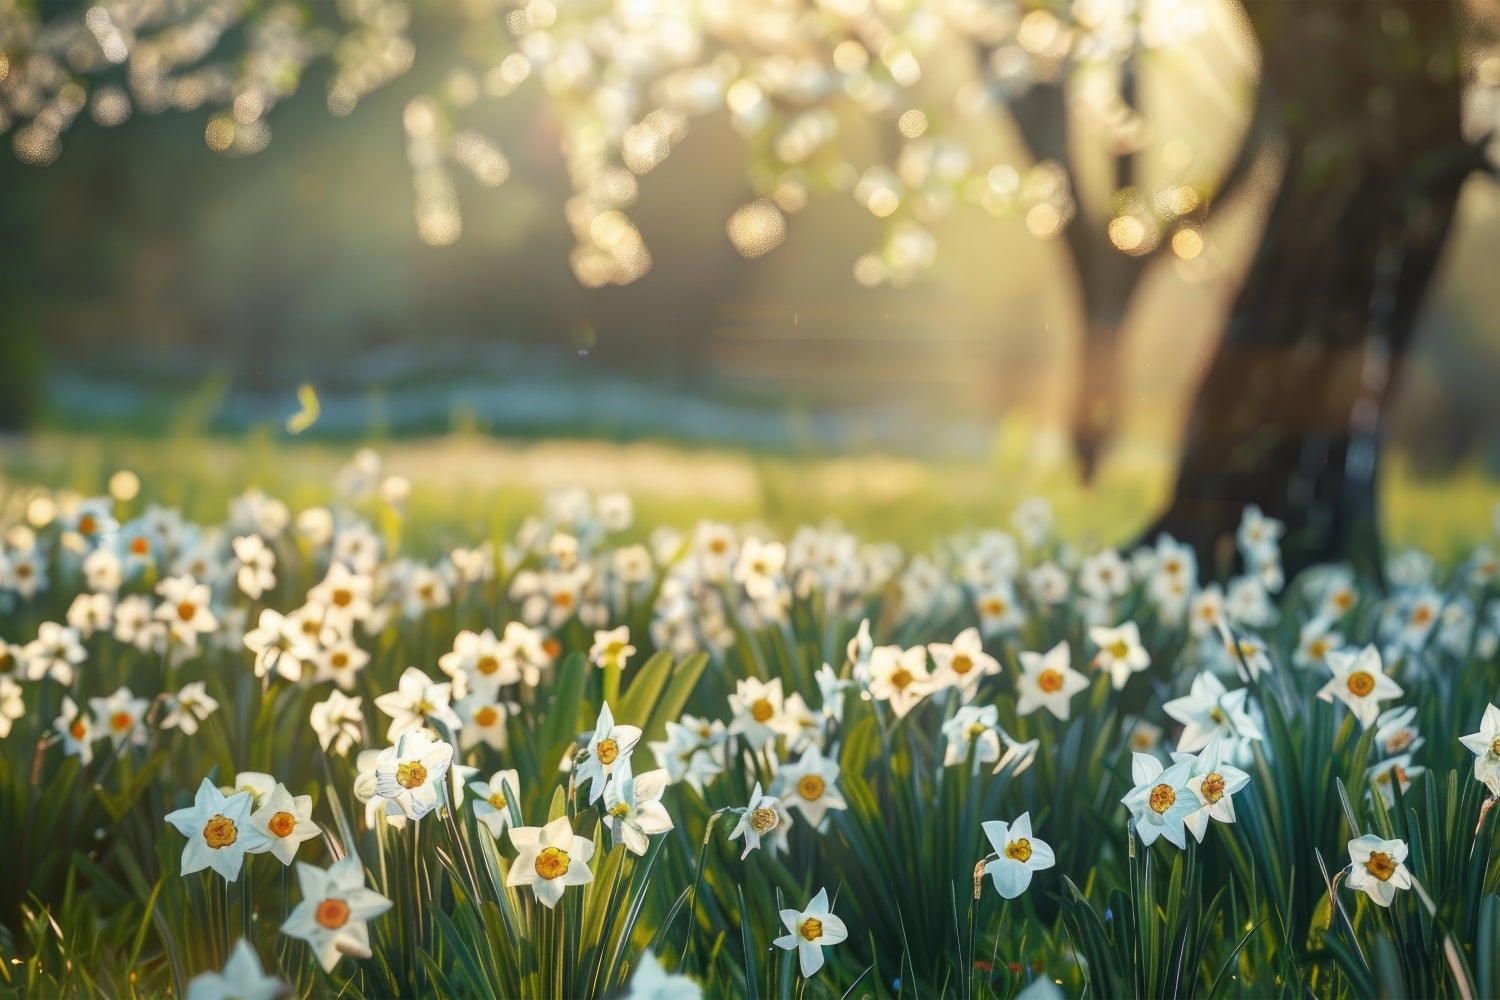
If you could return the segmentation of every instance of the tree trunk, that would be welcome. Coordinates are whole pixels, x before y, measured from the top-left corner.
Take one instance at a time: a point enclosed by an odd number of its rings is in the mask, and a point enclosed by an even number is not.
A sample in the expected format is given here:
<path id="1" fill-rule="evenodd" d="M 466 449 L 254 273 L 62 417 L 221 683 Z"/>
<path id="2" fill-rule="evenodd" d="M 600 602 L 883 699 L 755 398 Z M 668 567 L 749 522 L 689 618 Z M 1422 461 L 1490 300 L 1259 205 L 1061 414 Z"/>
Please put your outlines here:
<path id="1" fill-rule="evenodd" d="M 1376 488 L 1379 440 L 1392 389 L 1409 349 L 1417 315 L 1448 235 L 1461 183 L 1483 160 L 1461 137 L 1458 50 L 1454 7 L 1425 0 L 1350 3 L 1345 0 L 1258 0 L 1245 6 L 1265 54 L 1260 97 L 1285 142 L 1286 168 L 1259 247 L 1189 415 L 1173 500 L 1150 534 L 1165 531 L 1196 548 L 1205 575 L 1224 569 L 1233 557 L 1233 535 L 1245 505 L 1253 503 L 1288 524 L 1282 551 L 1289 574 L 1316 562 L 1341 559 L 1379 573 Z"/>

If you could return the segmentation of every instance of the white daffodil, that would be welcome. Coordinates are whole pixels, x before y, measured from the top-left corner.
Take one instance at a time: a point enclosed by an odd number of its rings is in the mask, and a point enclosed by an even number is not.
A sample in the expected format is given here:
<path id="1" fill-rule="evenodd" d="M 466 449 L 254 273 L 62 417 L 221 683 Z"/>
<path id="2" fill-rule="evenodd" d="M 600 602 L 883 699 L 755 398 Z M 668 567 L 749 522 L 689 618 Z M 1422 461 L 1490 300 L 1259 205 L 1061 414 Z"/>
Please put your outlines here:
<path id="1" fill-rule="evenodd" d="M 150 703 L 148 699 L 134 697 L 128 688 L 122 686 L 106 698 L 91 698 L 89 702 L 94 715 L 95 729 L 107 735 L 116 751 L 125 745 L 142 746 L 147 742 L 148 732 L 144 723 L 144 717 Z"/>
<path id="2" fill-rule="evenodd" d="M 403 735 L 396 745 L 383 750 L 375 763 L 376 793 L 398 805 L 408 819 L 419 819 L 440 805 L 443 779 L 453 761 L 453 747 L 448 742 L 431 740 L 422 730 Z"/>
<path id="3" fill-rule="evenodd" d="M 1217 676 L 1205 671 L 1194 677 L 1189 695 L 1166 702 L 1162 707 L 1167 716 L 1185 725 L 1176 749 L 1186 753 L 1196 752 L 1207 746 L 1216 736 L 1238 742 L 1263 739 L 1263 733 L 1246 708 L 1249 689 L 1228 690 Z"/>
<path id="4" fill-rule="evenodd" d="M 800 968 L 803 978 L 808 978 L 817 973 L 824 963 L 823 947 L 843 942 L 847 937 L 847 927 L 841 919 L 832 913 L 829 907 L 826 889 L 821 889 L 804 910 L 781 909 L 780 916 L 789 933 L 775 939 L 773 943 L 780 948 L 798 951 Z"/>
<path id="5" fill-rule="evenodd" d="M 487 701 L 497 701 L 501 688 L 519 682 L 522 678 L 521 666 L 511 652 L 511 630 L 507 629 L 505 643 L 497 638 L 492 630 L 486 629 L 481 634 L 463 630 L 455 637 L 452 651 L 444 654 L 439 659 L 439 668 L 456 682 L 462 680 L 471 693 Z"/>
<path id="6" fill-rule="evenodd" d="M 197 732 L 200 724 L 219 708 L 219 703 L 207 694 L 205 682 L 200 681 L 186 683 L 176 695 L 167 696 L 166 711 L 160 724 L 162 729 L 180 729 L 184 734 L 191 735 Z"/>
<path id="7" fill-rule="evenodd" d="M 1144 670 L 1151 664 L 1150 656 L 1141 644 L 1138 626 L 1132 620 L 1115 627 L 1094 626 L 1090 628 L 1089 635 L 1092 642 L 1100 649 L 1094 661 L 1095 668 L 1105 670 L 1110 674 L 1113 686 L 1117 690 L 1122 689 L 1132 673 Z"/>
<path id="8" fill-rule="evenodd" d="M 80 593 L 73 598 L 65 617 L 68 625 L 76 629 L 81 638 L 89 638 L 97 632 L 108 630 L 113 622 L 114 598 L 110 593 Z"/>
<path id="9" fill-rule="evenodd" d="M 784 766 L 776 776 L 771 791 L 791 808 L 798 809 L 814 829 L 821 827 L 829 809 L 845 809 L 848 805 L 836 785 L 841 768 L 834 759 L 825 758 L 820 750 L 815 747 L 806 751 L 796 763 Z"/>
<path id="10" fill-rule="evenodd" d="M 1021 895 L 1029 886 L 1034 872 L 1054 867 L 1056 858 L 1049 845 L 1033 836 L 1028 812 L 1024 812 L 1012 824 L 1001 821 L 987 821 L 981 825 L 997 857 L 985 865 L 985 872 L 991 875 L 996 889 L 1004 899 L 1013 899 Z"/>
<path id="11" fill-rule="evenodd" d="M 636 648 L 630 644 L 629 626 L 621 626 L 612 630 L 595 632 L 592 646 L 589 651 L 589 660 L 600 668 L 623 669 L 629 657 L 635 654 Z"/>
<path id="12" fill-rule="evenodd" d="M 1378 751 L 1382 754 L 1391 756 L 1414 753 L 1424 745 L 1425 741 L 1416 726 L 1417 706 L 1390 709 L 1377 716 L 1375 740 Z"/>
<path id="13" fill-rule="evenodd" d="M 25 706 L 22 695 L 22 687 L 8 676 L 0 675 L 0 739 L 7 737 L 12 729 L 13 722 L 25 716 Z"/>
<path id="14" fill-rule="evenodd" d="M 358 857 L 351 854 L 337 861 L 326 870 L 301 862 L 296 865 L 303 899 L 288 916 L 280 929 L 283 934 L 304 940 L 311 946 L 324 969 L 331 972 L 343 955 L 367 959 L 371 954 L 368 922 L 391 908 L 391 900 L 365 886 L 366 875 Z"/>
<path id="15" fill-rule="evenodd" d="M 26 678 L 36 682 L 48 676 L 64 687 L 71 687 L 74 677 L 74 668 L 86 658 L 85 651 L 80 643 L 78 631 L 74 628 L 49 621 L 39 624 L 37 638 L 24 647 L 23 653 L 26 664 Z"/>
<path id="16" fill-rule="evenodd" d="M 736 693 L 729 696 L 729 703 L 732 714 L 727 734 L 741 736 L 752 749 L 758 750 L 775 737 L 777 721 L 783 710 L 783 695 L 781 678 L 775 678 L 766 683 L 754 678 L 742 678 L 736 681 Z"/>
<path id="17" fill-rule="evenodd" d="M 156 619 L 165 623 L 174 642 L 188 649 L 197 649 L 197 636 L 215 631 L 219 624 L 211 609 L 211 589 L 207 583 L 199 583 L 191 575 L 164 578 L 157 584 L 156 593 L 163 598 L 153 614 Z"/>
<path id="18" fill-rule="evenodd" d="M 904 650 L 898 646 L 881 646 L 873 650 L 870 662 L 870 680 L 868 689 L 871 697 L 888 703 L 894 715 L 900 719 L 936 688 L 926 666 L 927 652 L 926 647 L 916 646 Z"/>
<path id="19" fill-rule="evenodd" d="M 756 782 L 747 806 L 740 814 L 737 824 L 729 834 L 727 839 L 734 840 L 744 836 L 745 844 L 741 857 L 742 861 L 753 850 L 761 846 L 762 839 L 769 840 L 773 854 L 786 845 L 788 831 L 793 822 L 792 817 L 778 797 L 762 793 L 761 783 Z"/>
<path id="20" fill-rule="evenodd" d="M 984 636 L 991 636 L 1016 630 L 1025 620 L 1024 611 L 1019 603 L 1009 582 L 1001 581 L 975 596 L 974 607 L 979 620 L 979 627 Z"/>
<path id="21" fill-rule="evenodd" d="M 310 723 L 318 737 L 320 745 L 325 752 L 342 755 L 363 738 L 364 719 L 361 707 L 362 697 L 349 697 L 337 690 L 332 690 L 327 700 L 314 704 L 310 713 Z"/>
<path id="22" fill-rule="evenodd" d="M 996 674 L 1001 669 L 998 661 L 983 650 L 979 629 L 971 627 L 962 631 L 951 643 L 929 643 L 927 649 L 936 667 L 932 675 L 932 684 L 936 690 L 952 686 L 964 693 L 966 700 L 971 697 L 984 676 Z"/>
<path id="23" fill-rule="evenodd" d="M 314 650 L 294 629 L 295 623 L 271 608 L 261 609 L 258 621 L 258 627 L 247 632 L 243 639 L 245 647 L 254 654 L 254 676 L 265 678 L 274 673 L 293 683 L 301 679 L 304 661 L 309 658 Z"/>
<path id="24" fill-rule="evenodd" d="M 1376 647 L 1370 645 L 1359 651 L 1335 651 L 1328 654 L 1326 664 L 1334 675 L 1318 693 L 1319 699 L 1330 702 L 1336 697 L 1346 704 L 1365 729 L 1369 728 L 1380 713 L 1379 700 L 1401 696 L 1404 690 L 1392 679 L 1383 673 L 1380 655 Z"/>
<path id="25" fill-rule="evenodd" d="M 592 883 L 594 875 L 588 864 L 594 853 L 593 841 L 575 835 L 567 816 L 563 815 L 542 827 L 520 827 L 510 829 L 510 840 L 519 852 L 507 875 L 506 884 L 511 887 L 530 886 L 541 903 L 550 909 L 556 906 L 563 896 L 565 887 Z"/>
<path id="26" fill-rule="evenodd" d="M 1410 788 L 1411 781 L 1425 772 L 1425 767 L 1412 764 L 1412 757 L 1410 753 L 1394 756 L 1384 761 L 1369 770 L 1367 774 L 1367 782 L 1372 790 L 1379 793 L 1388 806 L 1394 805 L 1397 786 L 1403 794 Z"/>
<path id="27" fill-rule="evenodd" d="M 278 781 L 270 774 L 263 772 L 244 771 L 237 773 L 232 784 L 220 788 L 224 794 L 229 795 L 239 792 L 248 792 L 252 797 L 252 804 L 258 806 L 262 799 L 271 793 Z"/>
<path id="28" fill-rule="evenodd" d="M 1149 845 L 1162 836 L 1179 848 L 1185 848 L 1185 820 L 1200 807 L 1199 796 L 1187 785 L 1190 763 L 1182 760 L 1165 769 L 1155 756 L 1134 752 L 1132 772 L 1135 785 L 1120 801 L 1132 811 L 1136 830 L 1144 844 Z"/>
<path id="29" fill-rule="evenodd" d="M 702 988 L 686 975 L 668 974 L 655 954 L 648 948 L 641 955 L 636 964 L 622 1000 L 702 1000 L 704 994 Z"/>
<path id="30" fill-rule="evenodd" d="M 1069 720 L 1071 697 L 1089 686 L 1085 676 L 1072 668 L 1069 643 L 1064 639 L 1044 654 L 1030 651 L 1020 651 L 1021 675 L 1018 684 L 1017 714 L 1023 716 L 1031 714 L 1038 708 L 1045 708 L 1060 720 Z"/>
<path id="31" fill-rule="evenodd" d="M 227 881 L 237 881 L 246 854 L 262 850 L 266 847 L 265 837 L 249 823 L 253 802 L 250 792 L 240 792 L 227 796 L 205 778 L 196 793 L 194 805 L 169 813 L 164 819 L 188 839 L 181 858 L 181 874 L 185 876 L 211 867 Z"/>
<path id="32" fill-rule="evenodd" d="M 315 669 L 313 683 L 331 681 L 346 692 L 354 689 L 359 671 L 367 665 L 370 658 L 369 653 L 357 646 L 351 636 L 339 635 L 331 644 L 312 653 L 311 659 Z"/>
<path id="33" fill-rule="evenodd" d="M 723 722 L 684 715 L 680 722 L 666 722 L 667 740 L 648 742 L 648 747 L 654 759 L 665 767 L 672 782 L 685 782 L 701 795 L 705 782 L 723 771 L 721 761 L 727 730 Z"/>
<path id="34" fill-rule="evenodd" d="M 616 843 L 623 843 L 630 852 L 643 857 L 649 845 L 649 836 L 668 832 L 674 825 L 660 799 L 667 786 L 667 772 L 663 769 L 656 769 L 637 776 L 632 775 L 630 765 L 626 761 L 604 792 L 605 820 Z"/>
<path id="35" fill-rule="evenodd" d="M 259 957 L 249 942 L 242 937 L 234 945 L 222 972 L 206 972 L 194 977 L 187 985 L 185 1000 L 275 1000 L 290 993 L 288 987 L 276 977 L 265 975 Z"/>
<path id="36" fill-rule="evenodd" d="M 1500 797 L 1500 707 L 1490 704 L 1485 709 L 1478 732 L 1461 738 L 1460 742 L 1475 755 L 1474 768 L 1474 777 L 1486 785 L 1493 797 Z"/>
<path id="37" fill-rule="evenodd" d="M 79 756 L 81 765 L 87 767 L 93 759 L 93 744 L 96 738 L 93 723 L 89 715 L 83 712 L 70 696 L 64 694 L 61 714 L 54 719 L 53 728 L 61 736 L 64 754 Z"/>
<path id="38" fill-rule="evenodd" d="M 1224 761 L 1225 754 L 1232 749 L 1229 742 L 1222 739 L 1213 739 L 1204 749 L 1201 755 L 1179 752 L 1172 755 L 1174 763 L 1186 763 L 1188 776 L 1185 783 L 1196 797 L 1199 806 L 1185 818 L 1185 826 L 1198 842 L 1202 842 L 1210 819 L 1225 823 L 1235 823 L 1235 817 L 1232 796 L 1248 783 L 1250 775 Z"/>
<path id="39" fill-rule="evenodd" d="M 503 702 L 485 700 L 478 694 L 469 696 L 454 705 L 455 710 L 464 723 L 459 735 L 461 748 L 467 749 L 480 744 L 484 744 L 501 751 L 505 750 L 509 739 L 507 724 L 512 709 Z"/>
<path id="40" fill-rule="evenodd" d="M 471 782 L 468 787 L 475 797 L 473 808 L 476 819 L 485 826 L 492 837 L 498 840 L 504 831 L 510 827 L 513 821 L 513 813 L 519 816 L 519 780 L 517 770 L 511 769 L 495 772 L 487 782 Z"/>
<path id="41" fill-rule="evenodd" d="M 996 728 L 1004 749 L 992 772 L 997 774 L 1009 767 L 1012 777 L 1022 774 L 1033 764 L 1040 747 L 1040 740 L 1036 738 L 1022 742 L 1015 739 L 1002 728 Z"/>
<path id="42" fill-rule="evenodd" d="M 285 865 L 291 865 L 301 843 L 319 836 L 323 831 L 311 818 L 313 803 L 310 795 L 293 796 L 283 784 L 278 782 L 272 790 L 262 798 L 257 809 L 250 815 L 250 825 L 265 836 L 266 845 L 253 853 L 270 852 Z"/>
<path id="43" fill-rule="evenodd" d="M 993 705 L 981 706 L 967 705 L 959 708 L 953 717 L 943 724 L 941 731 L 946 745 L 944 767 L 951 766 L 972 759 L 977 768 L 978 763 L 994 763 L 1001 755 L 998 708 Z"/>
<path id="44" fill-rule="evenodd" d="M 577 766 L 574 779 L 576 787 L 580 788 L 587 782 L 590 786 L 589 802 L 597 801 L 603 796 L 606 783 L 617 768 L 627 763 L 642 734 L 638 727 L 629 725 L 616 725 L 610 707 L 605 703 L 601 707 L 586 753 L 586 759 Z"/>
<path id="45" fill-rule="evenodd" d="M 1297 648 L 1292 661 L 1299 667 L 1308 668 L 1325 665 L 1327 654 L 1343 648 L 1344 642 L 1342 634 L 1334 630 L 1330 621 L 1320 616 L 1312 619 L 1302 625 L 1299 631 L 1299 639 Z"/>
<path id="46" fill-rule="evenodd" d="M 434 729 L 434 723 L 444 726 L 449 733 L 457 733 L 462 727 L 462 721 L 450 706 L 452 683 L 434 683 L 430 677 L 416 667 L 408 667 L 398 681 L 398 690 L 380 695 L 374 699 L 375 706 L 392 718 L 386 738 L 393 742 L 404 735 L 423 728 Z"/>
<path id="47" fill-rule="evenodd" d="M 233 538 L 232 545 L 235 556 L 234 566 L 237 585 L 241 592 L 256 601 L 267 591 L 275 587 L 276 582 L 274 570 L 276 560 L 274 551 L 267 546 L 261 536 L 252 534 Z"/>
<path id="48" fill-rule="evenodd" d="M 1373 834 L 1368 834 L 1349 841 L 1347 845 L 1350 857 L 1350 869 L 1346 884 L 1353 889 L 1366 892 L 1376 904 L 1387 908 L 1394 898 L 1397 889 L 1408 889 L 1412 887 L 1411 875 L 1403 863 L 1408 853 L 1408 845 L 1400 840 L 1385 840 Z"/>

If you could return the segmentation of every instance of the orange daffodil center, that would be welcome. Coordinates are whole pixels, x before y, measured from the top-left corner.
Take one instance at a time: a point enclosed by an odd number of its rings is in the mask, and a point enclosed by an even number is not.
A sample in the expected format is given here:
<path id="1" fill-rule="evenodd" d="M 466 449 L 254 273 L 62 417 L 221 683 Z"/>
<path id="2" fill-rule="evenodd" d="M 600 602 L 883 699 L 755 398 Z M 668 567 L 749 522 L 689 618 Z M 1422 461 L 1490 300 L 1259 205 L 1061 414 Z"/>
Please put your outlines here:
<path id="1" fill-rule="evenodd" d="M 215 814 L 206 823 L 203 830 L 203 838 L 210 848 L 218 849 L 230 846 L 237 840 L 237 827 L 233 820 L 221 814 Z"/>
<path id="2" fill-rule="evenodd" d="M 1349 674 L 1346 682 L 1349 692 L 1358 697 L 1365 697 L 1373 691 L 1375 686 L 1375 680 L 1369 672 L 1361 670 L 1356 670 Z"/>
<path id="3" fill-rule="evenodd" d="M 349 906 L 343 900 L 329 898 L 319 903 L 315 912 L 315 920 L 321 927 L 332 930 L 342 928 L 348 922 L 350 915 Z"/>
<path id="4" fill-rule="evenodd" d="M 1163 814 L 1172 807 L 1176 800 L 1175 790 L 1168 784 L 1163 783 L 1155 786 L 1151 791 L 1149 798 L 1149 804 L 1152 809 L 1159 814 Z"/>
<path id="5" fill-rule="evenodd" d="M 1383 882 L 1388 881 L 1396 870 L 1396 864 L 1387 853 L 1380 852 L 1372 852 L 1364 868 L 1369 874 Z"/>
<path id="6" fill-rule="evenodd" d="M 823 925 L 821 920 L 813 917 L 809 917 L 800 924 L 799 932 L 803 939 L 810 941 L 816 941 L 823 936 Z"/>

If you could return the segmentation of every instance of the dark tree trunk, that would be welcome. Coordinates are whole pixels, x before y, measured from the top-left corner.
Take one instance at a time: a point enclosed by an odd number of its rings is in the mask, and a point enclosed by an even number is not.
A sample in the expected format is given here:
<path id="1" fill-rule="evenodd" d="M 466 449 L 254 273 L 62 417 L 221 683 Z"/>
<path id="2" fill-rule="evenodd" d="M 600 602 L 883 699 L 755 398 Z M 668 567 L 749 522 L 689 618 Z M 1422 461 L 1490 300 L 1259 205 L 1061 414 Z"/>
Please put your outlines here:
<path id="1" fill-rule="evenodd" d="M 1233 555 L 1233 534 L 1245 505 L 1253 503 L 1289 525 L 1283 548 L 1288 574 L 1315 562 L 1344 559 L 1379 572 L 1376 489 L 1379 442 L 1391 392 L 1408 352 L 1418 313 L 1447 238 L 1461 183 L 1483 161 L 1460 133 L 1460 81 L 1455 7 L 1430 0 L 1256 0 L 1245 5 L 1265 55 L 1259 99 L 1286 150 L 1286 168 L 1259 247 L 1189 415 L 1172 504 L 1150 532 L 1166 531 L 1195 547 L 1206 575 L 1224 567 Z"/>

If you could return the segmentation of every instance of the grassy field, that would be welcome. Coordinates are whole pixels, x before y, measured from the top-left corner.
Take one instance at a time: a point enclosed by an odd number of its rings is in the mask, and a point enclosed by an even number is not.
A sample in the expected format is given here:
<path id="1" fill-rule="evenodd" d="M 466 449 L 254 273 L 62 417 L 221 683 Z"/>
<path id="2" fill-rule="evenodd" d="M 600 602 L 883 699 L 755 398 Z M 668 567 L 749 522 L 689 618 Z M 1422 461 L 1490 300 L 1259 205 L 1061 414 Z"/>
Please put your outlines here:
<path id="1" fill-rule="evenodd" d="M 386 472 L 408 479 L 414 541 L 448 545 L 476 533 L 509 532 L 551 492 L 570 487 L 629 492 L 644 523 L 687 527 L 700 518 L 761 524 L 784 535 L 800 524 L 834 519 L 862 538 L 922 546 L 959 530 L 1003 527 L 1010 510 L 1026 495 L 1043 495 L 1053 503 L 1061 535 L 1084 545 L 1130 544 L 1171 490 L 1172 454 L 1160 441 L 1126 441 L 1091 486 L 1081 485 L 1061 439 L 1014 420 L 998 434 L 986 461 L 923 460 L 875 455 L 768 454 L 739 448 L 691 449 L 657 441 L 627 444 L 582 440 L 513 441 L 466 434 L 358 442 L 307 442 L 272 430 L 234 440 L 190 433 L 169 437 L 50 432 L 0 441 L 0 476 L 13 485 L 64 486 L 85 495 L 103 493 L 108 477 L 121 468 L 133 470 L 147 486 L 141 500 L 180 506 L 191 518 L 218 519 L 230 495 L 253 485 L 300 507 L 329 500 L 332 476 L 360 443 L 380 452 Z M 1455 558 L 1500 502 L 1500 483 L 1470 465 L 1439 479 L 1417 478 L 1399 453 L 1385 460 L 1382 490 L 1385 536 L 1392 549 L 1415 545 L 1442 558 Z"/>

